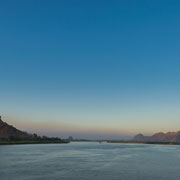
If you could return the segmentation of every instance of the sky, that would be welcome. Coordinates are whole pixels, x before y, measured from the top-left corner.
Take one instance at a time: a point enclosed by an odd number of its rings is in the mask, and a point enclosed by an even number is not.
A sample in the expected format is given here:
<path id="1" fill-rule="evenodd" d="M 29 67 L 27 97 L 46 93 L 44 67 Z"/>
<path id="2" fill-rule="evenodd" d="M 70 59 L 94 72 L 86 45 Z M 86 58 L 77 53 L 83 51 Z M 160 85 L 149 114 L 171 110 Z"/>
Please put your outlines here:
<path id="1" fill-rule="evenodd" d="M 72 0 L 36 0 L 26 1 L 0 0 L 0 113 L 4 120 L 22 130 L 39 133 L 41 135 L 56 136 L 65 138 L 71 135 L 75 138 L 104 139 L 127 139 L 138 133 L 147 135 L 162 131 L 164 132 L 180 130 L 180 32 L 180 0 L 154 0 L 150 1 L 142 0 Z"/>

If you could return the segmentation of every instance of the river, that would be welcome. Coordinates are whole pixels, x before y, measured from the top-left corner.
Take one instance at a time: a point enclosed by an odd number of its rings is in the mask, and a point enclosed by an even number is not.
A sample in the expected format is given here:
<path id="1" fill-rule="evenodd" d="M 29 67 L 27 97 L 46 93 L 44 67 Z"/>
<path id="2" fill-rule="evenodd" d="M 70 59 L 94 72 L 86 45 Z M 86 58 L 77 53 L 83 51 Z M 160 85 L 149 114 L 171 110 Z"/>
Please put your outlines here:
<path id="1" fill-rule="evenodd" d="M 75 142 L 68 144 L 54 144 L 22 145 L 8 145 L 0 146 L 0 180 L 180 180 L 180 146 L 172 145 L 159 145 L 137 144 L 115 144 L 88 142 L 90 143 L 82 142 Z"/>

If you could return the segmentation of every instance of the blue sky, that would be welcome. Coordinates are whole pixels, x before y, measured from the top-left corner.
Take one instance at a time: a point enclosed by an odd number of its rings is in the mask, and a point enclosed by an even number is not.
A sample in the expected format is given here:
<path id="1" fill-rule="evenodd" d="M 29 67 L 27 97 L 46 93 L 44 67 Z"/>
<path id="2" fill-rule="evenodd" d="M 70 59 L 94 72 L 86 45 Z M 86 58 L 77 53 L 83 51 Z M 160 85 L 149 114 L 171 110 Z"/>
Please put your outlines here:
<path id="1" fill-rule="evenodd" d="M 64 136 L 72 135 L 76 137 L 97 138 L 127 138 L 134 134 L 141 132 L 149 134 L 159 131 L 174 131 L 179 130 L 180 124 L 180 53 L 179 49 L 180 45 L 180 2 L 175 0 L 143 1 L 138 0 L 120 1 L 89 1 L 64 1 L 20 1 L 0 1 L 0 84 L 0 110 L 6 121 L 22 129 L 32 132 L 36 131 L 41 134 Z"/>

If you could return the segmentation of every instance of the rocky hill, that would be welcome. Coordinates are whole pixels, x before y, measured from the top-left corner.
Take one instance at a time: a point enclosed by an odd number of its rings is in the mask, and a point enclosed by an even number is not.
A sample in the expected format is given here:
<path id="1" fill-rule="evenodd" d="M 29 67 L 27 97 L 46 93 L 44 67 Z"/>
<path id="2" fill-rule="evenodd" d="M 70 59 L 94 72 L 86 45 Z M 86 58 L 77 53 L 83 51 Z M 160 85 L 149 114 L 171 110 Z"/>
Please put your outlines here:
<path id="1" fill-rule="evenodd" d="M 163 132 L 157 133 L 151 136 L 144 136 L 143 134 L 139 134 L 135 136 L 133 140 L 135 141 L 142 142 L 180 142 L 180 131 L 176 132 L 172 132 L 164 133 Z"/>
<path id="2" fill-rule="evenodd" d="M 27 134 L 28 133 L 23 132 L 8 124 L 2 121 L 1 116 L 0 117 L 0 138 L 8 138 L 12 137 L 21 138 L 28 138 L 31 136 Z"/>

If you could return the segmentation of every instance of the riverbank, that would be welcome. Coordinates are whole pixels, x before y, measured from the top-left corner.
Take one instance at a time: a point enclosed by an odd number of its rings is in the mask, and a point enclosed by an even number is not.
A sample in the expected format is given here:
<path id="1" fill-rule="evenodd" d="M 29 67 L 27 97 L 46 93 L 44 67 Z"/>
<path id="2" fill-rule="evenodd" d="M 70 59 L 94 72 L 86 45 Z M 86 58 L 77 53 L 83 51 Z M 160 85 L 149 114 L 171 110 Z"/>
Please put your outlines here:
<path id="1" fill-rule="evenodd" d="M 112 141 L 107 141 L 107 143 L 119 143 L 124 144 L 122 143 L 127 144 L 156 144 L 159 145 L 157 144 L 162 145 L 180 145 L 180 143 L 178 142 L 145 142 L 131 141 L 126 141 L 114 140 L 110 140 Z"/>
<path id="2" fill-rule="evenodd" d="M 66 140 L 61 140 L 59 141 L 0 141 L 0 145 L 16 145 L 31 144 L 66 144 L 70 142 Z"/>

